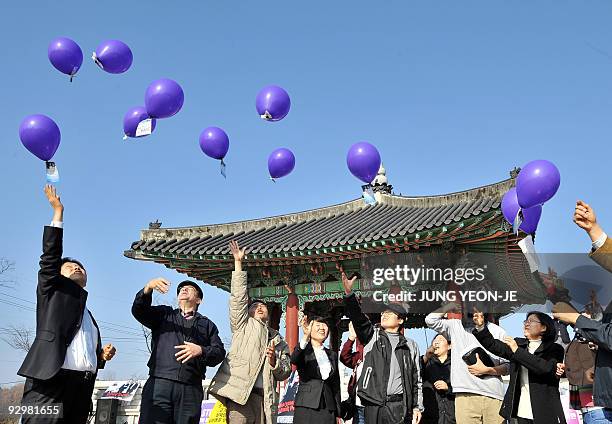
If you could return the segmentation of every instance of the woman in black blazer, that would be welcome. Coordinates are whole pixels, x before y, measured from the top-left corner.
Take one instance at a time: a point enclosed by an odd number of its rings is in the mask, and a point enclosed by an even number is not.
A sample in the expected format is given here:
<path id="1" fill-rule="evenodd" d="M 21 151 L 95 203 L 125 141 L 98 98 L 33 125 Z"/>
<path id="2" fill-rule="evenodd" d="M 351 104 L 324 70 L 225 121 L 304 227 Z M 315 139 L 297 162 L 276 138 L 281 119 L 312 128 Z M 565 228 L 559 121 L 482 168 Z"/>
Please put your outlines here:
<path id="1" fill-rule="evenodd" d="M 338 354 L 322 346 L 329 334 L 329 328 L 324 318 L 312 316 L 307 325 L 305 319 L 302 324 L 304 335 L 298 346 L 293 351 L 291 357 L 291 363 L 296 366 L 299 376 L 299 385 L 295 400 L 295 406 L 293 424 L 336 424 L 336 417 L 340 417 L 340 381 L 338 367 Z"/>
<path id="2" fill-rule="evenodd" d="M 524 338 L 505 337 L 504 342 L 494 339 L 487 328 L 478 326 L 474 331 L 475 336 L 485 349 L 498 356 L 508 359 L 511 363 L 510 374 L 510 383 L 505 396 L 500 413 L 505 419 L 516 418 L 519 424 L 535 423 L 540 424 L 551 424 L 566 423 L 565 417 L 559 394 L 559 376 L 562 372 L 560 366 L 563 362 L 564 350 L 559 344 L 555 343 L 556 333 L 554 322 L 550 316 L 540 312 L 529 312 L 524 323 Z"/>

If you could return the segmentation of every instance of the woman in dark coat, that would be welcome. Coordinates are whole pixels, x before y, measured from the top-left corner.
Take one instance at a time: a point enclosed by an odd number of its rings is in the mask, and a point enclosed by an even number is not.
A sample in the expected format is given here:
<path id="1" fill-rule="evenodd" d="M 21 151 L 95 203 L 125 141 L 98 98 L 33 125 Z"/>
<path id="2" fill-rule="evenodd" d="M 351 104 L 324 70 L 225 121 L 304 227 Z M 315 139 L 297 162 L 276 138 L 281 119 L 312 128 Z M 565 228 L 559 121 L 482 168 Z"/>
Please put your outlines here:
<path id="1" fill-rule="evenodd" d="M 519 424 L 535 423 L 540 424 L 551 424 L 566 423 L 564 412 L 560 398 L 559 390 L 558 365 L 562 365 L 564 353 L 563 349 L 559 344 L 555 343 L 556 333 L 552 318 L 542 312 L 529 312 L 524 323 L 524 332 L 525 338 L 518 338 L 506 337 L 504 342 L 494 339 L 486 327 L 477 326 L 473 333 L 485 349 L 498 356 L 508 359 L 511 363 L 510 374 L 510 383 L 505 396 L 500 413 L 505 419 L 516 418 Z"/>
<path id="2" fill-rule="evenodd" d="M 295 400 L 295 406 L 293 424 L 336 424 L 336 417 L 340 417 L 340 380 L 338 368 L 338 356 L 336 352 L 326 348 L 322 345 L 328 337 L 329 329 L 325 320 L 320 317 L 309 317 L 308 326 L 304 321 L 303 326 L 304 335 L 298 346 L 296 346 L 291 356 L 291 363 L 296 366 L 299 377 L 299 385 Z"/>
<path id="3" fill-rule="evenodd" d="M 422 421 L 423 423 L 440 424 L 455 424 L 455 396 L 453 393 L 450 379 L 451 359 L 450 353 L 451 345 L 448 339 L 443 334 L 438 334 L 432 341 L 432 345 L 426 352 L 422 359 L 423 385 L 423 396 L 425 409 Z"/>

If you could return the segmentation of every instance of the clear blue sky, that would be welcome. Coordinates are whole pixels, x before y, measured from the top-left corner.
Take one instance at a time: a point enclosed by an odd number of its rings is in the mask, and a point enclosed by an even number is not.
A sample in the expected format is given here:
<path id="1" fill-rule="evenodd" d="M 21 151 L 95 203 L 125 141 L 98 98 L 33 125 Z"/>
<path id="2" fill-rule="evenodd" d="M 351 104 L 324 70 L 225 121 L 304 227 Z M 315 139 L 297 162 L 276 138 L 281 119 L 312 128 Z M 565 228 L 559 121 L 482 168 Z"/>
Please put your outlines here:
<path id="1" fill-rule="evenodd" d="M 97 319 L 139 329 L 129 310 L 134 295 L 151 277 L 164 276 L 175 282 L 183 277 L 160 266 L 125 259 L 122 254 L 151 220 L 160 219 L 165 226 L 187 226 L 254 218 L 325 206 L 359 197 L 361 184 L 346 170 L 345 157 L 350 144 L 366 139 L 378 147 L 395 190 L 406 195 L 438 194 L 471 188 L 505 179 L 510 169 L 541 157 L 557 163 L 563 180 L 557 196 L 545 206 L 536 243 L 540 252 L 585 252 L 589 247 L 588 238 L 570 222 L 574 203 L 579 197 L 593 204 L 602 223 L 612 229 L 609 162 L 612 151 L 612 3 L 604 0 L 586 2 L 548 1 L 522 2 L 488 1 L 388 1 L 377 4 L 363 1 L 312 2 L 115 2 L 9 2 L 0 16 L 1 58 L 0 146 L 2 194 L 0 256 L 16 261 L 17 288 L 1 292 L 33 302 L 42 229 L 52 215 L 43 193 L 43 164 L 21 147 L 17 126 L 26 114 L 43 113 L 52 117 L 62 129 L 62 142 L 55 157 L 62 177 L 58 187 L 65 205 L 65 253 L 80 258 L 89 269 L 89 306 Z M 173 118 L 160 121 L 154 135 L 137 141 L 122 141 L 122 116 L 128 108 L 142 103 L 146 85 L 160 77 L 174 78 L 185 90 L 184 109 Z M 86 60 L 72 85 L 47 62 L 47 44 L 56 36 L 70 36 L 82 46 Z M 135 63 L 125 75 L 104 74 L 88 58 L 100 40 L 117 37 L 132 47 Z M 260 121 L 253 106 L 256 92 L 266 84 L 281 84 L 291 95 L 293 108 L 285 120 L 272 124 Z M 227 181 L 220 176 L 218 163 L 202 155 L 197 142 L 200 131 L 211 124 L 225 128 L 230 138 Z M 146 373 L 144 344 L 118 340 L 119 355 L 107 368 L 119 378 Z M 290 147 L 297 157 L 295 172 L 274 184 L 267 178 L 266 159 L 273 148 Z M 227 293 L 206 287 L 204 310 L 227 337 Z M 12 381 L 23 356 L 0 342 L 0 383 Z M 34 326 L 33 311 L 1 303 L 0 322 Z M 105 329 L 102 336 L 118 338 L 131 335 Z M 518 336 L 517 318 L 507 324 L 509 332 Z M 421 342 L 423 330 L 410 333 Z M 34 303 L 11 299 L 30 308 Z"/>

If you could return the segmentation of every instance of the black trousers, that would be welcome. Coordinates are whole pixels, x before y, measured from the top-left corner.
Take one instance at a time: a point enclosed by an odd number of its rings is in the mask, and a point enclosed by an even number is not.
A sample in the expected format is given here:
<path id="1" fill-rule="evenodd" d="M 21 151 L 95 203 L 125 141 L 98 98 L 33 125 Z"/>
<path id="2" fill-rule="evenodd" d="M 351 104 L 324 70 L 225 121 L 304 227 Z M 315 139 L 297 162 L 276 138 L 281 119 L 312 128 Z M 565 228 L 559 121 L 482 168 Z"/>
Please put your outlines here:
<path id="1" fill-rule="evenodd" d="M 140 413 L 140 424 L 195 424 L 199 423 L 201 412 L 201 406 L 203 398 L 203 390 L 201 385 L 195 385 L 187 384 L 161 378 L 149 377 L 143 388 Z"/>
<path id="2" fill-rule="evenodd" d="M 516 420 L 517 420 L 517 424 L 532 424 L 535 422 L 532 420 L 526 419 L 518 417 Z"/>
<path id="3" fill-rule="evenodd" d="M 28 423 L 39 424 L 54 424 L 58 423 L 75 424 L 85 424 L 92 409 L 92 396 L 96 374 L 66 370 L 61 369 L 52 379 L 42 380 L 27 378 L 25 384 L 21 404 L 42 405 L 63 404 L 63 418 L 48 416 L 29 417 L 23 416 L 21 422 L 24 424 Z"/>
<path id="4" fill-rule="evenodd" d="M 365 424 L 411 424 L 412 420 L 412 411 L 408 414 L 406 414 L 406 409 L 403 401 L 394 401 L 388 402 L 383 406 L 373 405 L 367 405 L 364 410 L 365 416 Z"/>
<path id="5" fill-rule="evenodd" d="M 306 407 L 300 406 L 296 406 L 294 410 L 293 424 L 336 424 L 336 416 L 335 412 L 324 408 L 314 409 Z"/>

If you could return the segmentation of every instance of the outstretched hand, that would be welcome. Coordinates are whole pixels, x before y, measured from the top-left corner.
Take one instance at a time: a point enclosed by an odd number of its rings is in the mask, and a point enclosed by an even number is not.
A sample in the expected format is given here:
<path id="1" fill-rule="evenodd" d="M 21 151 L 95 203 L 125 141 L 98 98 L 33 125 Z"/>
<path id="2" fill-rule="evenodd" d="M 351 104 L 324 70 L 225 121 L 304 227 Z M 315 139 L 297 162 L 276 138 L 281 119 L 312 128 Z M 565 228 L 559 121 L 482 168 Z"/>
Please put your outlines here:
<path id="1" fill-rule="evenodd" d="M 590 237 L 593 242 L 598 239 L 601 235 L 603 231 L 597 222 L 597 219 L 594 211 L 592 207 L 586 203 L 580 200 L 578 200 L 576 204 L 573 219 L 577 226 L 585 230 Z"/>
<path id="2" fill-rule="evenodd" d="M 58 222 L 63 222 L 63 215 L 64 207 L 61 202 L 60 197 L 57 193 L 55 187 L 49 184 L 45 185 L 44 192 L 54 212 L 53 219 L 51 220 Z"/>
<path id="3" fill-rule="evenodd" d="M 352 293 L 352 289 L 353 285 L 356 280 L 357 276 L 354 276 L 350 279 L 349 280 L 345 272 L 343 271 L 341 275 L 342 277 L 342 283 L 344 288 L 345 294 L 349 295 L 350 294 Z"/>
<path id="4" fill-rule="evenodd" d="M 151 280 L 148 282 L 144 289 L 144 293 L 147 294 L 151 293 L 154 290 L 159 292 L 163 294 L 167 293 L 171 283 L 163 278 L 159 277 Z"/>
<path id="5" fill-rule="evenodd" d="M 241 261 L 244 259 L 245 255 L 245 249 L 240 249 L 238 242 L 234 240 L 232 240 L 229 244 L 230 249 L 235 261 Z"/>
<path id="6" fill-rule="evenodd" d="M 245 256 L 245 249 L 240 249 L 238 242 L 236 240 L 232 240 L 231 242 L 230 240 L 229 247 L 231 252 L 234 258 L 235 267 L 235 271 L 242 271 L 242 262 Z"/>

